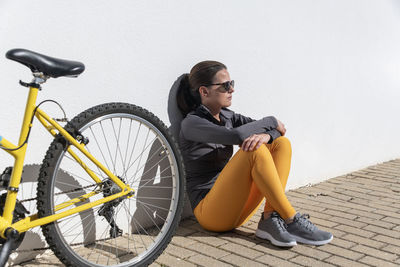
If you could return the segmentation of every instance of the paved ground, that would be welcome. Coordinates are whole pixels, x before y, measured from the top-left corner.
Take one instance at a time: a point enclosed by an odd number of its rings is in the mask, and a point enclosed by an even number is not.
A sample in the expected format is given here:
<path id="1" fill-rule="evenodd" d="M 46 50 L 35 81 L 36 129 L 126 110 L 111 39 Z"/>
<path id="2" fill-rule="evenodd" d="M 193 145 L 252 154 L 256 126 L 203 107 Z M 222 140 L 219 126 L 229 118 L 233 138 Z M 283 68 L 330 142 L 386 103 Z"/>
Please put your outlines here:
<path id="1" fill-rule="evenodd" d="M 202 229 L 193 217 L 182 221 L 177 233 L 166 250 L 151 266 L 194 266 L 198 265 L 207 266 L 272 266 L 400 266 L 400 159 L 376 165 L 308 187 L 304 187 L 288 192 L 288 197 L 297 210 L 304 213 L 309 213 L 313 222 L 322 228 L 331 231 L 334 235 L 333 241 L 329 244 L 318 247 L 303 245 L 299 245 L 290 249 L 280 249 L 273 246 L 267 241 L 257 238 L 254 234 L 260 215 L 261 210 L 246 225 L 231 232 L 220 234 L 209 232 Z M 50 255 L 22 265 L 25 266 L 62 266 L 58 260 Z"/>

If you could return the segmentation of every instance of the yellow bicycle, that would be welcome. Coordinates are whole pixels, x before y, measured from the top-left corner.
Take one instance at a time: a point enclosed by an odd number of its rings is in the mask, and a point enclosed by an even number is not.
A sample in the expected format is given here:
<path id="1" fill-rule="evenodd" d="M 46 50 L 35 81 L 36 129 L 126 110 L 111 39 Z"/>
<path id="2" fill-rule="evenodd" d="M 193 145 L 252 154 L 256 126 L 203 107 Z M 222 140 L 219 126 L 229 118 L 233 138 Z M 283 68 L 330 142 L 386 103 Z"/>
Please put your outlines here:
<path id="1" fill-rule="evenodd" d="M 14 166 L 6 168 L 0 178 L 0 187 L 7 192 L 0 196 L 0 241 L 2 245 L 0 253 L 0 266 L 4 266 L 10 254 L 22 241 L 25 232 L 34 227 L 40 226 L 48 244 L 58 258 L 67 266 L 145 266 L 154 261 L 162 252 L 170 241 L 178 225 L 182 211 L 185 186 L 183 160 L 175 140 L 163 122 L 150 112 L 136 105 L 125 103 L 108 103 L 89 108 L 72 119 L 68 120 L 62 107 L 55 100 L 46 100 L 36 105 L 38 93 L 47 79 L 61 77 L 76 77 L 84 71 L 85 65 L 79 62 L 54 58 L 24 49 L 12 49 L 6 53 L 6 58 L 19 62 L 31 69 L 34 79 L 29 83 L 20 81 L 20 85 L 30 88 L 18 144 L 15 145 L 0 135 L 0 148 L 14 157 Z M 21 200 L 17 199 L 30 132 L 35 117 L 54 137 L 40 168 L 37 190 L 37 214 L 29 215 Z M 39 107 L 48 102 L 56 103 L 63 111 L 64 117 L 59 119 L 52 118 Z M 66 123 L 63 127 L 57 121 Z"/>

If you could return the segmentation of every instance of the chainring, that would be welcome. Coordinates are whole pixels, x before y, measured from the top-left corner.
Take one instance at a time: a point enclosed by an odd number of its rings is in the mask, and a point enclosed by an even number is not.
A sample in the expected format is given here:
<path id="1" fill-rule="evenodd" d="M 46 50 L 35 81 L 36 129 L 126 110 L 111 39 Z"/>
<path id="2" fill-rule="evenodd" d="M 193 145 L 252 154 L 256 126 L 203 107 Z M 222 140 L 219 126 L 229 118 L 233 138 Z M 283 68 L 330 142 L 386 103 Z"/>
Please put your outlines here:
<path id="1" fill-rule="evenodd" d="M 25 218 L 25 214 L 29 213 L 23 205 L 24 204 L 20 203 L 17 199 L 13 215 L 13 219 L 12 223 L 14 223 L 20 220 Z M 7 198 L 7 193 L 3 193 L 0 197 L 0 214 L 3 214 L 5 204 L 6 196 Z M 13 250 L 14 250 L 19 247 L 23 240 L 25 235 L 25 232 L 21 233 L 18 238 L 14 244 Z M 4 244 L 6 240 L 5 238 L 0 237 L 0 244 Z"/>

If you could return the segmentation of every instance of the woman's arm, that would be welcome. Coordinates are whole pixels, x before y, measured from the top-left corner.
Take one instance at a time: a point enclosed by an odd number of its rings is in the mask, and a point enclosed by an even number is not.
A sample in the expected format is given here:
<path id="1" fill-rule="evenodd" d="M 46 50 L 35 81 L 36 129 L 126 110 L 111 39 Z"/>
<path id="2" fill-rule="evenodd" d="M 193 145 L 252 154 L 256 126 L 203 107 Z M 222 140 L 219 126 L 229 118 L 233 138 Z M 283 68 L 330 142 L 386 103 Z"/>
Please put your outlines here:
<path id="1" fill-rule="evenodd" d="M 275 129 L 278 125 L 276 118 L 272 116 L 265 117 L 259 120 L 253 120 L 237 127 L 231 129 L 224 126 L 221 126 L 211 122 L 204 118 L 194 115 L 189 115 L 181 122 L 181 130 L 185 139 L 197 142 L 226 144 L 227 145 L 240 144 L 249 136 L 253 134 L 264 133 Z M 241 120 L 246 121 L 248 117 L 242 116 Z"/>
<path id="2" fill-rule="evenodd" d="M 233 113 L 232 120 L 233 127 L 237 127 L 247 123 L 255 121 L 255 120 L 249 117 L 244 116 L 238 113 Z M 281 133 L 276 129 L 271 129 L 273 130 L 269 130 L 266 132 L 265 133 L 270 135 L 271 137 L 268 143 L 268 144 L 272 143 L 275 139 L 281 136 Z"/>

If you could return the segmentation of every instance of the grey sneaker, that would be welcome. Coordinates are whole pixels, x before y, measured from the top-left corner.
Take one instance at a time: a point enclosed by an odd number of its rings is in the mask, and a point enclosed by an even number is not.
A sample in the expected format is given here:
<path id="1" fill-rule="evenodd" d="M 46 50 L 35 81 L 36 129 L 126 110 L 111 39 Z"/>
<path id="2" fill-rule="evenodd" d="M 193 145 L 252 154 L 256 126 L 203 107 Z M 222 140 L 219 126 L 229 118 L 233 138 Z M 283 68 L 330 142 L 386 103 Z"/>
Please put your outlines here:
<path id="1" fill-rule="evenodd" d="M 297 212 L 292 223 L 287 224 L 287 231 L 295 238 L 297 242 L 313 245 L 321 245 L 329 243 L 333 239 L 333 235 L 328 232 L 320 230 L 312 223 L 308 220 L 310 216 L 306 214 L 301 215 Z"/>
<path id="2" fill-rule="evenodd" d="M 263 239 L 267 239 L 274 245 L 284 247 L 291 247 L 297 245 L 296 240 L 287 232 L 285 223 L 283 219 L 279 215 L 277 212 L 273 212 L 270 218 L 264 219 L 264 214 L 263 212 L 259 222 L 258 227 L 255 233 L 256 236 Z"/>

